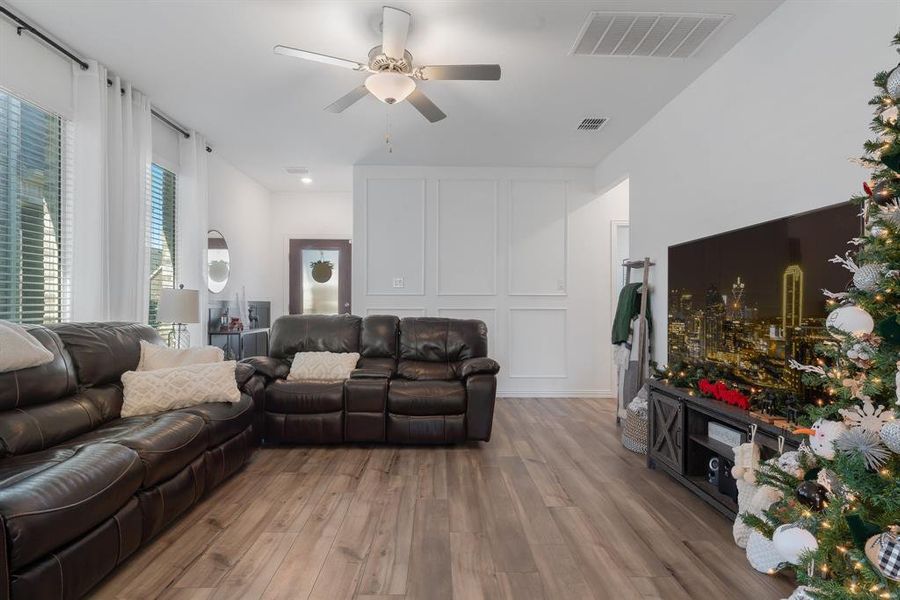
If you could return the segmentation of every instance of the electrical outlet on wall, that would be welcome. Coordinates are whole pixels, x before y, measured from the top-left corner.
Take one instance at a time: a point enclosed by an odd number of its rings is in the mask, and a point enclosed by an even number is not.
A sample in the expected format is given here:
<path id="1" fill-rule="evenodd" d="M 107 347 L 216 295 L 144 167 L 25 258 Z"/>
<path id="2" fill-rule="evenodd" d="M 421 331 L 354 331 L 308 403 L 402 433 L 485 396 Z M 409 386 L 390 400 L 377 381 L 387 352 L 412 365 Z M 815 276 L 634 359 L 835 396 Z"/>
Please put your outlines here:
<path id="1" fill-rule="evenodd" d="M 565 280 L 561 279 L 558 279 L 557 284 L 558 291 L 565 291 Z"/>
<path id="2" fill-rule="evenodd" d="M 395 288 L 404 288 L 405 286 L 404 279 L 401 277 L 395 277 L 392 281 L 392 287 Z"/>

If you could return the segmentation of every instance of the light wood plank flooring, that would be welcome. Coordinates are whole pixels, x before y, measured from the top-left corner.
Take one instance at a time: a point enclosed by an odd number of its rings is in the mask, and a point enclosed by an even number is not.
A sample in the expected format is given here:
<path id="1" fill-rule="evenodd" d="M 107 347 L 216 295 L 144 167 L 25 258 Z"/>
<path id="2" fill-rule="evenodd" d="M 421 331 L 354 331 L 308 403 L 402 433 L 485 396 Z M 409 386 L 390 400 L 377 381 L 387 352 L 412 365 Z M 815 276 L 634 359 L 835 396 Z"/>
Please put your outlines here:
<path id="1" fill-rule="evenodd" d="M 665 475 L 645 469 L 644 458 L 622 448 L 614 422 L 614 403 L 608 400 L 499 399 L 492 442 L 458 447 L 421 448 L 370 446 L 272 448 L 257 451 L 251 463 L 120 568 L 94 594 L 96 598 L 229 599 L 356 599 L 360 600 L 445 599 L 661 599 L 714 598 L 784 599 L 793 587 L 784 580 L 755 573 L 731 538 L 731 524 Z"/>

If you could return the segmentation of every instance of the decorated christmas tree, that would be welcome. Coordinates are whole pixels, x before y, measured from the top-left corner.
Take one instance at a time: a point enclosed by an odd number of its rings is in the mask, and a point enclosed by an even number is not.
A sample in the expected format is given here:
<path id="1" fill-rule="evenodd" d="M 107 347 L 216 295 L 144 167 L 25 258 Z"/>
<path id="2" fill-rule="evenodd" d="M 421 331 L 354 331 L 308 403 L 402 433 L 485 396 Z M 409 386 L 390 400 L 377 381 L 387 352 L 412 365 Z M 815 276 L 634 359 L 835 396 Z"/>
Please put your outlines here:
<path id="1" fill-rule="evenodd" d="M 847 254 L 832 259 L 836 267 L 852 271 L 852 283 L 846 291 L 824 291 L 830 309 L 827 325 L 834 341 L 818 347 L 816 365 L 791 365 L 803 371 L 804 383 L 822 389 L 821 399 L 808 408 L 801 433 L 810 437 L 800 450 L 754 466 L 749 476 L 743 476 L 744 511 L 737 528 L 745 524 L 754 530 L 744 538 L 752 565 L 772 573 L 792 568 L 800 585 L 791 598 L 839 599 L 900 599 L 900 375 L 900 142 L 897 106 L 900 102 L 900 66 L 873 79 L 878 93 L 872 100 L 874 139 L 866 142 L 862 162 L 872 173 L 857 199 L 861 210 L 861 235 L 850 241 Z M 900 33 L 892 40 L 900 53 Z"/>

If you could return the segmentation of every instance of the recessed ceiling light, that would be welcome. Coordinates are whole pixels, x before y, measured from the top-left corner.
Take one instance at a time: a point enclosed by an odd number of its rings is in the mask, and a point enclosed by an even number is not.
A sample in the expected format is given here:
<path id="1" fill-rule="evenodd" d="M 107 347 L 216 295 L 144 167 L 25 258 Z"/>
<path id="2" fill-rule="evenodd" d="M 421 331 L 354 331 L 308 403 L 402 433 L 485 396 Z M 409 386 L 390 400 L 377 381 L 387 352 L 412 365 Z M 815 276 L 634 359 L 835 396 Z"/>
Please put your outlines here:
<path id="1" fill-rule="evenodd" d="M 312 178 L 308 176 L 305 176 L 301 178 L 301 182 L 304 184 L 311 184 L 313 180 L 312 179 Z"/>

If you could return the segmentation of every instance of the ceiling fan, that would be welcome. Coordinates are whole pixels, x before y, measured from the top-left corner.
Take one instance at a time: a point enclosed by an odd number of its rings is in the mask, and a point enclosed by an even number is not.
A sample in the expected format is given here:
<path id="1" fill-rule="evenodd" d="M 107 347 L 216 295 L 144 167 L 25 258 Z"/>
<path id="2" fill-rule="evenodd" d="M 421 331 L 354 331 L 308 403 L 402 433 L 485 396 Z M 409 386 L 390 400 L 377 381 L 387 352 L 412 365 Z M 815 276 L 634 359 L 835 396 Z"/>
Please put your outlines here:
<path id="1" fill-rule="evenodd" d="M 499 64 L 460 65 L 431 65 L 414 67 L 412 56 L 406 48 L 406 44 L 410 21 L 410 13 L 384 5 L 382 24 L 382 45 L 373 47 L 369 52 L 367 62 L 363 63 L 299 49 L 281 45 L 274 46 L 275 53 L 370 73 L 364 83 L 325 108 L 328 112 L 339 113 L 370 93 L 386 104 L 396 104 L 406 99 L 430 122 L 437 122 L 447 116 L 415 85 L 418 80 L 499 80 L 502 72 Z"/>

